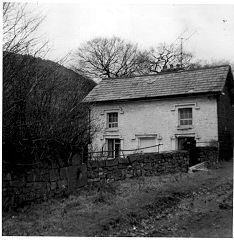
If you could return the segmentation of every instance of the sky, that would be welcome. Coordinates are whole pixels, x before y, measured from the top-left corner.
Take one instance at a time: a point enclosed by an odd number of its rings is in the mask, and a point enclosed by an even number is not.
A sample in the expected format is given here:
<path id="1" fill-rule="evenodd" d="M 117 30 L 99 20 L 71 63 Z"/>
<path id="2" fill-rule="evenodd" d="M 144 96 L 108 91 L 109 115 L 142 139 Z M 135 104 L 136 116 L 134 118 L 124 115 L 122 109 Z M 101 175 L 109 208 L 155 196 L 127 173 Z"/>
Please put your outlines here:
<path id="1" fill-rule="evenodd" d="M 234 61 L 234 5 L 227 5 L 195 4 L 191 5 L 175 4 L 160 5 L 150 2 L 137 1 L 137 5 L 133 2 L 113 1 L 102 3 L 88 0 L 84 2 L 72 3 L 48 3 L 37 2 L 36 7 L 41 10 L 46 17 L 40 29 L 40 31 L 49 42 L 51 49 L 46 58 L 53 60 L 57 60 L 62 58 L 67 54 L 77 49 L 81 43 L 92 39 L 96 37 L 108 37 L 117 36 L 133 43 L 137 43 L 140 49 L 144 49 L 152 46 L 155 47 L 160 43 L 164 42 L 169 44 L 173 43 L 179 45 L 181 41 L 179 37 L 183 37 L 183 49 L 190 52 L 194 55 L 195 59 L 199 59 L 211 61 L 222 60 Z"/>

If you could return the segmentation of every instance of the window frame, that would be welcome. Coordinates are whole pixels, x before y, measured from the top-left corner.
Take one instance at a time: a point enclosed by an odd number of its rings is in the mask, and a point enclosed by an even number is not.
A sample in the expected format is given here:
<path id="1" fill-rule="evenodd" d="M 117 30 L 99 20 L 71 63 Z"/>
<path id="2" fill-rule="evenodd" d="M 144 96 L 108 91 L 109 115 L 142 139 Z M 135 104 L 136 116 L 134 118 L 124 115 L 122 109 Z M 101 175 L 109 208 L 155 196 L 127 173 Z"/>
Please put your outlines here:
<path id="1" fill-rule="evenodd" d="M 119 114 L 116 110 L 115 112 L 107 112 L 107 123 L 106 125 L 107 129 L 117 129 L 119 124 Z M 118 116 L 113 116 L 111 117 L 111 113 L 112 115 L 115 114 Z M 109 120 L 112 119 L 113 121 L 111 121 Z M 116 117 L 116 121 L 114 121 L 114 119 L 115 120 Z"/>
<path id="2" fill-rule="evenodd" d="M 107 140 L 106 138 L 107 144 L 107 157 L 110 158 L 115 158 L 120 156 L 121 146 L 121 139 L 117 138 L 108 138 Z M 118 150 L 118 154 L 116 154 L 116 150 L 117 150 L 116 148 L 117 144 L 119 148 Z M 112 145 L 113 149 L 109 150 L 109 146 Z M 114 142 L 110 144 L 110 145 L 108 144 L 112 141 Z"/>
<path id="3" fill-rule="evenodd" d="M 193 124 L 193 108 L 189 107 L 186 107 L 182 108 L 178 108 L 178 126 L 181 127 L 191 127 Z M 181 112 L 187 110 L 188 110 L 188 109 L 192 111 L 191 112 L 183 113 Z M 186 122 L 187 120 L 188 124 L 181 124 L 183 120 L 184 121 Z M 182 117 L 181 115 L 183 114 L 184 116 Z M 188 115 L 186 118 L 186 114 Z M 189 116 L 191 113 L 191 117 Z M 191 120 L 191 123 L 188 122 L 190 122 Z"/>

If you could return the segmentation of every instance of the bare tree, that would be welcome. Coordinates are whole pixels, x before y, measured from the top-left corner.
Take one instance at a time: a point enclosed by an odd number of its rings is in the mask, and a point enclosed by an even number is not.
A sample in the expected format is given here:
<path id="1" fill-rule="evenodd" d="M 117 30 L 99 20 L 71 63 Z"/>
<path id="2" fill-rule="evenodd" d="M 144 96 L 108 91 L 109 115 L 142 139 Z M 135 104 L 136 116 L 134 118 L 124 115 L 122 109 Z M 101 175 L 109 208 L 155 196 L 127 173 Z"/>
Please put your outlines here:
<path id="1" fill-rule="evenodd" d="M 144 65 L 140 68 L 143 70 L 143 73 L 158 73 L 162 71 L 165 67 L 169 67 L 171 64 L 175 66 L 177 65 L 181 68 L 187 68 L 189 64 L 192 57 L 192 54 L 187 52 L 185 53 L 184 51 L 181 55 L 180 49 L 177 48 L 173 45 L 168 45 L 164 43 L 157 46 L 159 47 L 153 48 L 151 47 L 150 49 L 145 51 L 141 53 L 140 57 L 141 59 L 140 63 Z"/>
<path id="2" fill-rule="evenodd" d="M 73 58 L 73 68 L 77 71 L 81 71 L 87 74 L 92 77 L 105 78 L 117 77 L 124 76 L 130 76 L 135 74 L 139 70 L 138 57 L 139 51 L 136 45 L 126 42 L 117 37 L 110 38 L 96 38 L 90 41 L 86 42 L 74 53 Z"/>
<path id="3" fill-rule="evenodd" d="M 83 97 L 90 91 L 94 84 L 89 85 L 84 78 L 58 64 L 29 56 L 25 55 L 12 55 L 11 64 L 9 64 L 7 73 L 11 72 L 10 69 L 21 67 L 21 69 L 4 88 L 3 97 L 3 159 L 11 163 L 32 163 L 45 161 L 56 162 L 59 156 L 67 163 L 76 151 L 81 148 L 87 146 L 90 136 L 94 133 L 94 128 L 93 124 L 89 122 L 88 115 L 89 107 L 82 102 Z"/>
<path id="4" fill-rule="evenodd" d="M 31 93 L 33 88 L 37 85 L 38 79 L 28 75 L 28 73 L 32 74 L 32 68 L 35 68 L 35 60 L 30 57 L 21 57 L 21 55 L 26 55 L 37 56 L 48 51 L 46 49 L 47 41 L 40 41 L 37 33 L 38 29 L 44 18 L 43 16 L 31 12 L 27 3 L 22 3 L 4 2 L 3 5 L 3 98 L 3 118 L 11 109 L 15 109 L 16 103 L 23 105 L 26 96 Z M 19 99 L 15 102 L 8 101 L 8 96 L 11 96 L 13 88 Z M 23 72 L 25 74 L 22 76 L 21 76 Z M 20 75 L 22 79 L 19 78 Z"/>
<path id="5" fill-rule="evenodd" d="M 140 51 L 137 46 L 126 42 L 116 37 L 111 38 L 96 38 L 83 44 L 73 55 L 73 68 L 78 72 L 85 73 L 92 77 L 105 78 L 148 74 L 161 72 L 163 68 L 172 64 L 175 65 L 180 65 L 181 68 L 186 68 L 189 64 L 192 57 L 192 53 L 184 52 L 181 55 L 180 49 L 173 45 L 161 44 L 155 48 L 151 48 L 148 50 Z"/>
<path id="6" fill-rule="evenodd" d="M 83 98 L 94 85 L 93 81 L 85 79 L 60 65 L 37 57 L 47 52 L 46 43 L 41 41 L 38 37 L 38 29 L 43 19 L 40 15 L 35 15 L 27 9 L 28 4 L 4 3 L 3 8 L 3 29 L 4 33 L 3 50 L 3 161 L 11 164 L 22 163 L 20 164 L 40 162 L 44 160 L 55 160 L 59 154 L 65 161 L 69 161 L 75 149 L 87 145 L 90 133 L 93 134 L 88 119 L 88 107 L 80 102 Z M 7 165 L 12 169 L 12 165 Z"/>
<path id="7" fill-rule="evenodd" d="M 47 45 L 47 41 L 42 41 L 38 35 L 38 29 L 44 19 L 44 17 L 35 9 L 30 9 L 27 3 L 22 3 L 4 2 L 3 5 L 3 50 L 5 53 L 4 57 L 7 57 L 6 53 L 12 53 L 36 55 L 36 54 L 41 53 L 42 50 L 46 52 L 48 50 L 44 47 Z"/>

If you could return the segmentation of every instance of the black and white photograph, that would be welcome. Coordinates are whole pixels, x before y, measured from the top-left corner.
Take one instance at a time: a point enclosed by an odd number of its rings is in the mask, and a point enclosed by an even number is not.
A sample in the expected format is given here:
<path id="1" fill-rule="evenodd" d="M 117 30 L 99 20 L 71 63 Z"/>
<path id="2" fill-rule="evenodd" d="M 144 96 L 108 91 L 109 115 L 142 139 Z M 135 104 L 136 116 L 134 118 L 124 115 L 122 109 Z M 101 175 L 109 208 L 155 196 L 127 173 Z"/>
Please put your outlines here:
<path id="1" fill-rule="evenodd" d="M 89 237 L 178 238 L 233 238 L 233 176 L 234 128 L 234 4 L 229 1 L 192 1 L 120 0 L 34 1 L 2 1 L 2 115 L 1 119 L 2 141 L 2 236 Z"/>

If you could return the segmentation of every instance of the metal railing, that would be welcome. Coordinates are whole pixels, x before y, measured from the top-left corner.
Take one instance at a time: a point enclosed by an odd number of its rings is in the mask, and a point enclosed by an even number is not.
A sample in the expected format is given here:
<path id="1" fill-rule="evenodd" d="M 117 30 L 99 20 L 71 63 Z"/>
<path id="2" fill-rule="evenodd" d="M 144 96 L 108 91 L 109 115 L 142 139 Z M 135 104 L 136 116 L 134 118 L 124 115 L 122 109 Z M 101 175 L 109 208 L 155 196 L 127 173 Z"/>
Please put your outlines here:
<path id="1" fill-rule="evenodd" d="M 92 151 L 88 152 L 88 160 L 91 161 L 107 160 L 112 159 L 119 157 L 121 157 L 123 158 L 128 155 L 133 154 L 142 154 L 144 153 L 143 149 L 156 148 L 151 151 L 159 153 L 160 147 L 160 146 L 164 144 L 156 144 L 158 145 L 154 145 L 146 147 L 139 148 L 133 149 L 121 149 L 117 151 L 115 150 L 110 150 L 96 151 Z"/>

